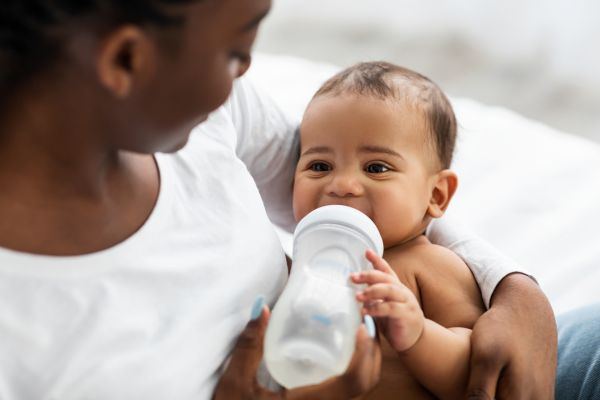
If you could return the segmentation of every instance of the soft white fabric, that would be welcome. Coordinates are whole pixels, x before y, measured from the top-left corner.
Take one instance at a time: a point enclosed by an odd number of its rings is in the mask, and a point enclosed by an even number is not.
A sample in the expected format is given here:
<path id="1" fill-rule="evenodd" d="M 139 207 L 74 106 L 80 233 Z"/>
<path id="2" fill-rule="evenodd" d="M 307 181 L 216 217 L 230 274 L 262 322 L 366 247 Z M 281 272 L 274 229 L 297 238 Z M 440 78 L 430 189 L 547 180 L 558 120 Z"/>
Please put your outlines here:
<path id="1" fill-rule="evenodd" d="M 257 189 L 247 169 L 247 164 L 274 208 L 270 216 L 282 223 L 289 223 L 289 185 L 291 174 L 292 128 L 277 110 L 259 98 L 251 87 L 240 81 L 231 100 L 194 132 L 187 147 L 177 155 L 156 155 L 162 182 L 158 202 L 146 224 L 129 239 L 109 249 L 88 255 L 72 257 L 37 256 L 0 249 L 0 400 L 83 399 L 154 399 L 201 400 L 210 398 L 222 364 L 250 315 L 250 309 L 257 295 L 262 294 L 272 306 L 287 278 L 287 269 L 279 241 L 266 214 Z M 245 136 L 238 141 L 236 131 Z M 275 136 L 283 137 L 273 145 Z M 237 157 L 236 149 L 246 164 Z"/>
<path id="2" fill-rule="evenodd" d="M 460 125 L 459 136 L 453 169 L 458 173 L 460 182 L 458 191 L 448 211 L 448 217 L 453 219 L 453 227 L 458 224 L 482 238 L 474 241 L 474 245 L 487 241 L 504 255 L 496 259 L 493 270 L 484 262 L 482 272 L 475 271 L 487 301 L 497 280 L 511 269 L 524 268 L 533 274 L 549 297 L 554 308 L 558 312 L 600 300 L 600 221 L 600 145 L 562 133 L 503 108 L 486 106 L 472 100 L 453 98 L 452 102 Z M 295 121 L 299 121 L 307 102 L 321 83 L 340 68 L 332 65 L 284 56 L 257 55 L 250 71 L 251 78 L 266 89 Z M 284 245 L 291 246 L 290 236 L 282 235 Z M 489 258 L 489 253 L 485 252 L 474 258 Z M 453 235 L 450 231 L 447 240 L 452 240 Z"/>
<path id="3" fill-rule="evenodd" d="M 503 253 L 472 232 L 467 230 L 459 221 L 455 221 L 446 217 L 432 222 L 427 229 L 427 235 L 432 242 L 450 249 L 462 258 L 472 271 L 478 283 L 485 306 L 489 308 L 492 295 L 499 282 L 509 274 L 517 272 L 530 275 L 527 271 Z"/>

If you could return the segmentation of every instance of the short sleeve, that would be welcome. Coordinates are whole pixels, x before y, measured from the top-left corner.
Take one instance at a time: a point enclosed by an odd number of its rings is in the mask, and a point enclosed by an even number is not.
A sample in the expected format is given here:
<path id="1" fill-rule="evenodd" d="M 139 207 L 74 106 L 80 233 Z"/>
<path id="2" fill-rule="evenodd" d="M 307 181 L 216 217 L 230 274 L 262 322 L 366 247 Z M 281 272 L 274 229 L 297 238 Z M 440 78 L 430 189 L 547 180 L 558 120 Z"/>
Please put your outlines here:
<path id="1" fill-rule="evenodd" d="M 255 181 L 264 203 L 269 217 L 273 223 L 289 231 L 293 230 L 294 224 L 292 209 L 292 193 L 293 179 L 298 150 L 296 124 L 290 120 L 270 97 L 246 79 L 242 78 L 237 80 L 234 85 L 234 89 L 227 106 L 230 110 L 237 136 L 236 151 L 239 158 L 244 162 Z"/>
<path id="2" fill-rule="evenodd" d="M 482 239 L 453 221 L 445 218 L 432 221 L 428 228 L 427 235 L 432 243 L 443 246 L 451 250 L 461 257 L 471 270 L 479 286 L 485 306 L 489 308 L 492 295 L 495 289 L 502 279 L 508 275 L 516 272 L 532 276 L 517 265 L 515 261 L 511 259 Z"/>

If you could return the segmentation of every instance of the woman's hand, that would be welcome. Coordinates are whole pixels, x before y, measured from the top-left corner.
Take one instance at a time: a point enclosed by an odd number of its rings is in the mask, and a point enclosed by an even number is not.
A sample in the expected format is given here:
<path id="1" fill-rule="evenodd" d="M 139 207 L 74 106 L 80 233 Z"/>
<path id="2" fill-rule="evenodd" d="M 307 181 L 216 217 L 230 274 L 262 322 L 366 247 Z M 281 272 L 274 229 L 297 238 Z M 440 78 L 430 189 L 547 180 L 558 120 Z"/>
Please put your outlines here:
<path id="1" fill-rule="evenodd" d="M 366 257 L 373 266 L 373 270 L 352 274 L 352 281 L 356 284 L 368 284 L 367 288 L 356 294 L 357 300 L 363 303 L 362 313 L 377 318 L 382 332 L 394 350 L 401 352 L 405 351 L 412 347 L 421 336 L 424 328 L 425 318 L 422 310 L 413 292 L 401 283 L 400 279 L 386 261 L 371 250 L 366 251 Z"/>
<path id="2" fill-rule="evenodd" d="M 504 278 L 494 292 L 490 309 L 480 317 L 473 329 L 471 339 L 472 344 L 471 371 L 467 394 L 469 399 L 554 399 L 556 361 L 557 357 L 557 339 L 556 324 L 550 304 L 536 283 L 530 277 L 516 273 Z"/>
<path id="3" fill-rule="evenodd" d="M 250 322 L 240 336 L 232 354 L 230 362 L 215 390 L 213 400 L 300 400 L 309 399 L 346 400 L 360 396 L 368 392 L 377 384 L 380 374 L 381 357 L 379 345 L 376 339 L 369 337 L 363 324 L 357 334 L 355 353 L 345 374 L 329 379 L 321 384 L 277 392 L 269 391 L 258 384 L 256 377 L 257 372 L 263 353 L 263 339 L 270 314 L 268 308 L 264 306 L 259 318 Z"/>

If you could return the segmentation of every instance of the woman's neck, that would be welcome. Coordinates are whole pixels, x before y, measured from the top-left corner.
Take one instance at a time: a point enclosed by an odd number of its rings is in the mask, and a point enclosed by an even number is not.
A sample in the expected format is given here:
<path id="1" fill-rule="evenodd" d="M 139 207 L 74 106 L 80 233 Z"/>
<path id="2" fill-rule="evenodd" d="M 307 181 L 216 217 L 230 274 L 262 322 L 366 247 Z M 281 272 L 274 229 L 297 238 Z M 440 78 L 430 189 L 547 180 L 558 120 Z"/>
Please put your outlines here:
<path id="1" fill-rule="evenodd" d="M 141 155 L 112 149 L 102 141 L 103 133 L 97 117 L 90 114 L 89 106 L 84 106 L 75 111 L 72 99 L 66 97 L 61 100 L 40 93 L 36 96 L 29 92 L 27 102 L 12 102 L 12 107 L 5 109 L 0 122 L 0 188 L 0 246 L 27 252 L 58 255 L 82 254 L 99 250 L 120 242 L 135 232 L 144 222 L 152 211 L 158 195 L 159 180 L 157 168 L 151 155 Z"/>
<path id="2" fill-rule="evenodd" d="M 75 102 L 69 95 L 59 96 L 49 90 L 36 89 L 20 95 L 11 102 L 11 106 L 4 110 L 0 123 L 0 179 L 4 181 L 8 179 L 17 179 L 23 181 L 37 181 L 36 185 L 39 189 L 71 186 L 72 191 L 90 194 L 102 192 L 102 187 L 110 173 L 118 168 L 119 160 L 118 152 L 102 142 L 102 133 L 97 131 L 100 127 L 95 125 L 95 118 L 90 115 L 89 107 L 76 106 Z"/>

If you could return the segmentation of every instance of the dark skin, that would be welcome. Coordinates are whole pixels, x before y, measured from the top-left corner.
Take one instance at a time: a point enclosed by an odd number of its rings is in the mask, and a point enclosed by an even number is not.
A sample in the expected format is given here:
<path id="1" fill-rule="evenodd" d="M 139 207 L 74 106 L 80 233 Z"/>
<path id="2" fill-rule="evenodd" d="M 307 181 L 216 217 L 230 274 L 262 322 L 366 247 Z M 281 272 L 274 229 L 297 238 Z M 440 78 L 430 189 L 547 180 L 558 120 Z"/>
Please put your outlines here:
<path id="1" fill-rule="evenodd" d="M 0 246 L 22 252 L 62 256 L 92 253 L 118 244 L 136 232 L 151 214 L 159 192 L 159 175 L 152 153 L 159 151 L 174 151 L 185 145 L 191 129 L 227 98 L 234 78 L 244 73 L 249 63 L 249 53 L 260 21 L 270 7 L 270 0 L 206 0 L 181 7 L 186 23 L 176 30 L 123 25 L 107 31 L 88 21 L 73 22 L 62 31 L 64 54 L 60 59 L 19 87 L 4 104 L 0 117 L 0 188 L 0 232 Z M 481 318 L 473 330 L 474 365 L 485 365 L 471 376 L 471 386 L 476 392 L 494 396 L 497 371 L 502 371 L 496 397 L 501 398 L 549 398 L 553 387 L 555 326 L 545 297 L 529 279 L 514 275 L 505 279 L 496 292 L 492 309 Z M 347 373 L 318 386 L 276 394 L 256 389 L 254 378 L 267 316 L 266 310 L 259 324 L 251 323 L 243 333 L 216 397 L 224 390 L 235 398 L 347 398 L 367 392 L 378 381 L 379 347 L 363 333 L 359 333 L 356 355 Z M 518 355 L 522 349 L 535 349 L 533 358 L 524 359 Z M 506 335 L 490 334 L 504 330 Z M 492 354 L 489 348 L 501 350 Z"/>
<path id="2" fill-rule="evenodd" d="M 494 292 L 489 310 L 480 317 L 473 329 L 471 339 L 472 346 L 471 371 L 467 393 L 469 399 L 554 399 L 555 375 L 557 360 L 557 330 L 553 312 L 548 300 L 535 282 L 523 274 L 515 273 L 509 275 L 502 280 Z"/>

